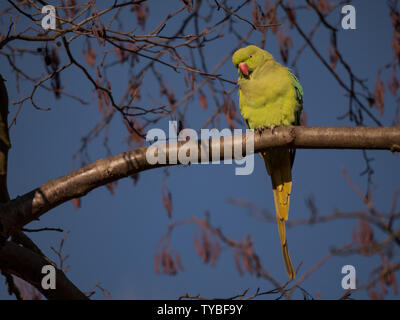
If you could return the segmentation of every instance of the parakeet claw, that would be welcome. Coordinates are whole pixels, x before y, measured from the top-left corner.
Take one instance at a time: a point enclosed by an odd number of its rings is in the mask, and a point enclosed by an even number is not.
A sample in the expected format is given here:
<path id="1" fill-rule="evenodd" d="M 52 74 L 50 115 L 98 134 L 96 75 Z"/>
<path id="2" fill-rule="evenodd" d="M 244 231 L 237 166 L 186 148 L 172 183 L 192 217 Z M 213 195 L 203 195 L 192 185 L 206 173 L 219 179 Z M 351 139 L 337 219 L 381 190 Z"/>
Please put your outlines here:
<path id="1" fill-rule="evenodd" d="M 256 134 L 257 133 L 261 136 L 264 131 L 266 128 L 263 126 L 259 126 L 261 127 L 256 128 L 255 132 L 256 130 Z"/>
<path id="2" fill-rule="evenodd" d="M 276 127 L 276 125 L 270 125 L 272 126 L 264 127 L 266 126 L 261 126 L 259 127 L 255 130 L 257 134 L 258 133 L 261 136 L 263 132 L 267 129 L 271 130 L 271 133 L 274 134 L 274 131 Z"/>
<path id="3" fill-rule="evenodd" d="M 272 134 L 274 134 L 274 130 L 276 127 L 276 125 L 272 125 L 268 127 L 270 128 L 268 129 L 270 129 Z"/>

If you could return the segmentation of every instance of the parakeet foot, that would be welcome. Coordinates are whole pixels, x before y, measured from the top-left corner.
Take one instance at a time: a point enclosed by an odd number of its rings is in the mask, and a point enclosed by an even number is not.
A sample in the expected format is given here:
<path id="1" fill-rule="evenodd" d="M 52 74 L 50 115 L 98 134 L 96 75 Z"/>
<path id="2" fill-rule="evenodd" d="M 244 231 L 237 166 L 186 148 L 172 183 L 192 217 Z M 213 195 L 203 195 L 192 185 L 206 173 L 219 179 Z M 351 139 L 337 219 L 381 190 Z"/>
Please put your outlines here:
<path id="1" fill-rule="evenodd" d="M 263 126 L 257 127 L 255 131 L 261 136 L 263 132 L 267 129 L 271 130 L 271 133 L 274 134 L 274 131 L 276 127 L 276 125 L 272 125 L 270 126 L 266 126 L 268 127 Z"/>
<path id="2" fill-rule="evenodd" d="M 264 131 L 266 128 L 267 127 L 261 126 L 255 129 L 256 134 L 257 133 L 261 136 Z"/>
<path id="3" fill-rule="evenodd" d="M 272 125 L 268 127 L 270 128 L 268 129 L 270 129 L 272 134 L 274 134 L 274 131 L 276 127 L 276 125 Z"/>

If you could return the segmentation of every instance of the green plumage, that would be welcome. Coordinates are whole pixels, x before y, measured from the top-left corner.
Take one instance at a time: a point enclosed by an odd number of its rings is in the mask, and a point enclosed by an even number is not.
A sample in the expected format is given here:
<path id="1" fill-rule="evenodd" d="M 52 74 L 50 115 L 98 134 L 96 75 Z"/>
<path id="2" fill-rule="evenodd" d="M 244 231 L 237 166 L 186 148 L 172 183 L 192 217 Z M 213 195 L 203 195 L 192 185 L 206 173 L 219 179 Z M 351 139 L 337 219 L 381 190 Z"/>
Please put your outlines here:
<path id="1" fill-rule="evenodd" d="M 232 59 L 233 63 L 238 70 L 239 76 L 238 83 L 240 87 L 239 98 L 240 111 L 248 127 L 252 129 L 280 126 L 299 125 L 303 102 L 303 89 L 296 76 L 291 73 L 289 69 L 276 62 L 270 53 L 255 46 L 251 45 L 235 52 Z M 266 166 L 268 173 L 271 177 L 278 229 L 280 236 L 282 251 L 288 275 L 292 280 L 295 276 L 295 272 L 289 254 L 286 239 L 285 222 L 288 218 L 290 197 L 292 184 L 291 170 L 294 158 L 294 151 L 284 147 L 271 148 L 261 154 Z"/>
<path id="2" fill-rule="evenodd" d="M 238 68 L 239 76 L 238 83 L 240 87 L 239 96 L 240 109 L 243 116 L 248 122 L 250 127 L 254 129 L 264 126 L 294 125 L 299 124 L 299 117 L 302 107 L 302 100 L 303 90 L 297 78 L 292 74 L 288 68 L 283 66 L 274 60 L 270 53 L 255 46 L 249 46 L 236 51 L 232 59 L 236 67 L 243 62 L 248 65 L 249 72 L 249 76 L 244 76 L 242 72 Z"/>

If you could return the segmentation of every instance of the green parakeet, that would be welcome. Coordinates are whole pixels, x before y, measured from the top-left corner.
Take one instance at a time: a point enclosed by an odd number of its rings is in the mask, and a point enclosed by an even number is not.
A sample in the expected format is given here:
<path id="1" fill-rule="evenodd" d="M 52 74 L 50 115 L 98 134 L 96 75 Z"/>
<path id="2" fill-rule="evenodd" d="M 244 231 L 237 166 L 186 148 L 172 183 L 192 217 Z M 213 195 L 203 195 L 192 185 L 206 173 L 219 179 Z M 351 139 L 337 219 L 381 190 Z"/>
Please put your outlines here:
<path id="1" fill-rule="evenodd" d="M 299 125 L 303 101 L 303 90 L 297 78 L 292 74 L 288 68 L 275 61 L 270 53 L 253 45 L 235 51 L 232 59 L 234 66 L 238 69 L 239 99 L 240 111 L 248 127 L 252 129 L 262 129 L 268 127 L 295 125 Z M 265 163 L 267 171 L 271 178 L 279 234 L 281 242 L 283 256 L 288 275 L 291 279 L 295 278 L 295 272 L 289 255 L 286 236 L 285 222 L 288 218 L 292 179 L 291 171 L 294 159 L 295 151 L 284 147 L 277 147 L 261 153 Z"/>

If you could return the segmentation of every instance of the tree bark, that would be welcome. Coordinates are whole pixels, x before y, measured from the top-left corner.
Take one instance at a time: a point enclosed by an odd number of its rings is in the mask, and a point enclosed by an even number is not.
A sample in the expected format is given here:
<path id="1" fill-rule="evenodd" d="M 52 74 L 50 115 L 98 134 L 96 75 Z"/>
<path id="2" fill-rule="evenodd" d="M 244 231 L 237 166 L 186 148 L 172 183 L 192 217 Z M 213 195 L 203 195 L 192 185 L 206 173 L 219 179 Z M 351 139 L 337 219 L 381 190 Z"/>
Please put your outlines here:
<path id="1" fill-rule="evenodd" d="M 14 294 L 19 299 L 21 298 L 19 290 L 15 284 L 11 274 L 15 275 L 35 286 L 43 295 L 49 299 L 87 299 L 87 297 L 77 288 L 68 279 L 62 271 L 57 268 L 56 279 L 56 290 L 44 290 L 41 285 L 41 280 L 44 275 L 41 272 L 42 266 L 50 264 L 55 266 L 40 250 L 29 237 L 24 234 L 20 229 L 14 229 L 12 236 L 12 241 L 5 241 L 11 234 L 4 232 L 4 227 L 2 224 L 2 218 L 4 213 L 0 208 L 0 268 L 2 273 L 7 279 L 9 293 Z M 0 203 L 6 203 L 10 201 L 7 185 L 7 180 L 8 152 L 11 147 L 9 136 L 8 123 L 8 96 L 3 77 L 0 74 Z"/>
<path id="2" fill-rule="evenodd" d="M 56 289 L 43 289 L 41 283 L 42 279 L 45 275 L 41 272 L 43 266 L 52 264 L 44 257 L 26 248 L 20 246 L 12 242 L 8 241 L 0 248 L 0 265 L 9 272 L 23 279 L 28 282 L 40 291 L 47 299 L 67 300 L 84 300 L 88 299 L 86 295 L 81 292 L 65 275 L 60 269 L 55 268 L 56 272 L 55 278 L 56 282 Z"/>
<path id="3" fill-rule="evenodd" d="M 86 166 L 59 178 L 47 182 L 38 188 L 22 196 L 0 205 L 0 223 L 3 227 L 3 236 L 7 237 L 30 222 L 37 219 L 43 214 L 55 207 L 74 198 L 82 197 L 92 190 L 96 188 L 143 171 L 159 167 L 174 165 L 168 164 L 169 152 L 176 153 L 189 141 L 165 145 L 167 149 L 167 164 L 150 164 L 146 159 L 146 152 L 149 147 L 143 147 L 96 161 Z M 400 127 L 289 127 L 277 127 L 272 131 L 267 129 L 261 134 L 255 133 L 254 140 L 254 152 L 259 152 L 271 147 L 284 146 L 305 149 L 371 149 L 400 151 Z M 216 143 L 220 143 L 220 159 L 224 160 L 224 147 L 225 137 L 195 142 L 198 146 L 199 152 L 198 162 L 201 162 L 200 150 L 206 146 L 206 151 L 210 151 L 209 161 L 212 159 L 212 148 Z M 242 150 L 242 154 L 246 154 L 246 139 L 249 139 L 249 135 L 244 134 L 232 144 Z"/>

